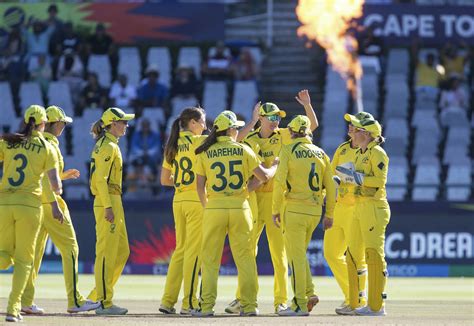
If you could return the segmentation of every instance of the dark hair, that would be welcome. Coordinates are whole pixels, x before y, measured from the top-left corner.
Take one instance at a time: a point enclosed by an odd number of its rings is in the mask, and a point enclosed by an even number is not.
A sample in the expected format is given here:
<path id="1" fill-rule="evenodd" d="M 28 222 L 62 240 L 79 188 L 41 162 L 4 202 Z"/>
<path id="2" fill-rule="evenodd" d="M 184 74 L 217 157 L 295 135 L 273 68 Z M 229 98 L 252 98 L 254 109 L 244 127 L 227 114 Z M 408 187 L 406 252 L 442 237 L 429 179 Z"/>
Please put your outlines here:
<path id="1" fill-rule="evenodd" d="M 175 119 L 172 125 L 171 132 L 165 147 L 164 153 L 166 161 L 171 164 L 175 157 L 178 151 L 178 145 L 179 133 L 181 128 L 186 128 L 191 120 L 199 120 L 204 115 L 205 111 L 200 107 L 188 107 L 183 110 L 178 118 Z"/>
<path id="2" fill-rule="evenodd" d="M 9 133 L 5 134 L 2 136 L 0 138 L 7 142 L 9 144 L 14 145 L 22 142 L 30 138 L 36 126 L 35 121 L 35 120 L 32 116 L 27 123 L 23 122 L 21 131 L 17 133 Z"/>
<path id="3" fill-rule="evenodd" d="M 203 142 L 195 151 L 195 154 L 199 154 L 208 150 L 211 146 L 217 142 L 217 137 L 226 135 L 229 129 L 218 131 L 217 132 L 216 127 L 212 127 L 212 128 L 209 135 Z"/>

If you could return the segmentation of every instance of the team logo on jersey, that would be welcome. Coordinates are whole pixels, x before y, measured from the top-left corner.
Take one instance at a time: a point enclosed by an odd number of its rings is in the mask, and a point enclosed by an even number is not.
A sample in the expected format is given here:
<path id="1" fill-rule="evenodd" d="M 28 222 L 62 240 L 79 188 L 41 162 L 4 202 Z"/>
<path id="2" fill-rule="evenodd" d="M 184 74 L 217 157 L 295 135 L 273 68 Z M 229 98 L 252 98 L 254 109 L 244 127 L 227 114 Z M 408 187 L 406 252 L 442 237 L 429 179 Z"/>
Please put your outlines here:
<path id="1" fill-rule="evenodd" d="M 269 141 L 269 143 L 274 145 L 275 144 L 279 143 L 279 139 L 277 138 L 271 138 Z"/>
<path id="2" fill-rule="evenodd" d="M 369 160 L 369 158 L 368 157 L 364 157 L 362 161 L 363 164 L 367 164 Z"/>
<path id="3" fill-rule="evenodd" d="M 109 156 L 105 158 L 105 162 L 108 162 L 111 158 L 111 156 Z"/>
<path id="4" fill-rule="evenodd" d="M 346 153 L 346 149 L 345 148 L 341 151 L 340 155 L 344 155 Z"/>
<path id="5" fill-rule="evenodd" d="M 114 223 L 113 222 L 110 226 L 110 233 L 113 233 L 111 234 L 115 233 L 116 224 Z"/>

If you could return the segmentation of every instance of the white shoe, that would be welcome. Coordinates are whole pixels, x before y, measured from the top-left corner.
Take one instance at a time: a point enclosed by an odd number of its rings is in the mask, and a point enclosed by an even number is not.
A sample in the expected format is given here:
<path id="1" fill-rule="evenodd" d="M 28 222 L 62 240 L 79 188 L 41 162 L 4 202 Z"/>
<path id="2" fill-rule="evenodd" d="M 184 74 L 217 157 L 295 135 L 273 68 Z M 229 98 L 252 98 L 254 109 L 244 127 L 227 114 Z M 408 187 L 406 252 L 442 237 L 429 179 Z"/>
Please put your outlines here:
<path id="1" fill-rule="evenodd" d="M 119 307 L 120 306 L 113 305 L 112 306 L 108 308 L 104 308 L 100 307 L 95 310 L 96 314 L 99 315 L 124 315 L 128 313 L 128 309 Z"/>
<path id="2" fill-rule="evenodd" d="M 278 312 L 278 315 L 281 316 L 309 316 L 309 312 L 305 312 L 300 310 L 299 311 L 295 311 L 293 310 L 289 307 L 288 307 L 284 310 L 282 310 Z"/>
<path id="3" fill-rule="evenodd" d="M 380 310 L 375 312 L 371 310 L 369 306 L 363 306 L 365 307 L 358 308 L 354 310 L 354 311 L 356 315 L 365 316 L 386 316 L 385 307 L 383 306 Z"/>
<path id="4" fill-rule="evenodd" d="M 288 309 L 288 306 L 285 304 L 279 304 L 275 309 L 275 313 L 278 314 L 279 314 L 280 311 L 283 311 Z"/>
<path id="5" fill-rule="evenodd" d="M 180 314 L 181 315 L 188 316 L 192 315 L 192 311 L 194 311 L 194 309 L 181 309 Z"/>
<path id="6" fill-rule="evenodd" d="M 90 300 L 86 300 L 80 307 L 76 307 L 68 308 L 67 311 L 69 313 L 76 313 L 89 311 L 98 309 L 101 305 L 100 302 L 95 302 Z"/>
<path id="7" fill-rule="evenodd" d="M 257 316 L 259 315 L 259 311 L 256 307 L 254 311 L 253 311 L 248 312 L 240 311 L 240 316 L 247 317 L 252 317 Z"/>
<path id="8" fill-rule="evenodd" d="M 336 314 L 341 315 L 355 315 L 355 310 L 351 308 L 352 307 L 348 304 L 344 304 L 344 302 L 341 306 L 336 308 L 335 310 Z"/>
<path id="9" fill-rule="evenodd" d="M 214 311 L 212 310 L 207 312 L 203 312 L 199 309 L 200 310 L 193 310 L 191 311 L 191 315 L 194 317 L 210 317 L 214 316 Z"/>
<path id="10" fill-rule="evenodd" d="M 168 307 L 162 304 L 161 304 L 159 308 L 159 311 L 163 313 L 164 314 L 176 314 L 176 309 L 173 307 Z"/>
<path id="11" fill-rule="evenodd" d="M 16 316 L 10 315 L 7 314 L 5 320 L 7 322 L 22 322 L 23 320 L 23 318 L 20 313 Z"/>
<path id="12" fill-rule="evenodd" d="M 241 305 L 240 306 L 240 301 L 237 299 L 235 299 L 225 308 L 225 312 L 231 314 L 236 314 L 240 313 Z"/>
<path id="13" fill-rule="evenodd" d="M 315 306 L 319 303 L 319 297 L 316 295 L 312 296 L 311 295 L 308 299 L 307 308 L 308 308 L 308 312 L 311 312 Z"/>
<path id="14" fill-rule="evenodd" d="M 29 315 L 43 315 L 45 311 L 41 308 L 34 304 L 32 306 L 24 307 L 21 308 L 21 312 L 22 312 Z"/>

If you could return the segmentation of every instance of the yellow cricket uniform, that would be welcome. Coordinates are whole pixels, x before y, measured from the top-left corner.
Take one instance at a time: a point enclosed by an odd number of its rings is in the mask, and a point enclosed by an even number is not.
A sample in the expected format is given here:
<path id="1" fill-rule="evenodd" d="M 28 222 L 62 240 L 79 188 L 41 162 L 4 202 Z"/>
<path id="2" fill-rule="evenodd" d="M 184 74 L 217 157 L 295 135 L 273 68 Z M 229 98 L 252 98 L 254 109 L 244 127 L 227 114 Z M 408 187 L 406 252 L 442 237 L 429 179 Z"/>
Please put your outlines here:
<path id="1" fill-rule="evenodd" d="M 288 274 L 288 263 L 282 231 L 274 225 L 272 218 L 272 205 L 273 179 L 271 179 L 256 190 L 257 197 L 258 215 L 254 233 L 255 239 L 254 241 L 256 245 L 265 226 L 274 272 L 274 306 L 276 307 L 280 304 L 286 303 L 288 296 L 287 290 Z M 290 144 L 292 141 L 289 128 L 280 128 L 267 138 L 260 137 L 260 129 L 255 130 L 246 137 L 245 142 L 249 144 L 251 148 L 258 149 L 258 154 L 263 158 L 265 167 L 270 167 L 276 156 L 278 156 L 283 145 Z"/>
<path id="2" fill-rule="evenodd" d="M 353 258 L 347 250 L 347 239 L 349 235 L 355 207 L 354 185 L 345 183 L 341 183 L 337 192 L 337 199 L 334 214 L 334 220 L 332 228 L 325 231 L 324 238 L 324 255 L 327 262 L 333 273 L 335 278 L 344 294 L 345 300 L 345 304 L 350 304 L 354 308 L 365 304 L 366 266 L 364 260 L 355 263 Z M 357 148 L 351 148 L 351 142 L 350 140 L 343 143 L 337 148 L 331 163 L 333 174 L 335 174 L 336 166 L 349 162 L 354 162 Z M 350 283 L 355 286 L 350 291 L 347 268 L 347 263 L 352 265 L 348 267 L 358 272 L 350 275 L 357 275 L 358 280 Z M 356 266 L 362 267 L 358 270 Z M 356 245 L 361 247 L 361 244 Z"/>
<path id="3" fill-rule="evenodd" d="M 217 281 L 225 237 L 228 232 L 232 254 L 238 270 L 238 279 L 241 295 L 241 306 L 244 312 L 251 312 L 256 310 L 258 286 L 256 266 L 252 236 L 252 218 L 248 198 L 247 184 L 248 180 L 260 163 L 259 159 L 248 146 L 233 141 L 230 137 L 222 136 L 217 138 L 217 143 L 213 145 L 206 151 L 198 155 L 195 173 L 207 177 L 206 187 L 208 198 L 208 203 L 204 210 L 203 221 L 202 251 L 206 254 L 202 256 L 202 297 L 201 308 L 202 312 L 212 311 L 217 297 Z"/>
<path id="4" fill-rule="evenodd" d="M 13 146 L 0 139 L 0 161 L 3 161 L 3 177 L 0 184 L 0 269 L 6 269 L 14 263 L 13 282 L 6 313 L 16 316 L 20 314 L 21 306 L 21 298 L 34 262 L 36 239 L 40 227 L 42 212 L 41 197 L 42 191 L 41 180 L 45 171 L 55 169 L 57 164 L 53 150 L 50 145 L 39 132 L 34 131 L 29 139 Z M 49 198 L 55 198 L 49 186 Z"/>
<path id="5" fill-rule="evenodd" d="M 171 171 L 174 180 L 175 192 L 173 200 L 173 212 L 175 224 L 176 240 L 176 247 L 169 265 L 162 302 L 166 307 L 173 307 L 177 302 L 181 286 L 183 282 L 184 295 L 182 303 L 182 310 L 197 308 L 198 304 L 197 294 L 198 278 L 200 267 L 200 256 L 202 233 L 202 219 L 203 209 L 196 190 L 196 177 L 195 173 L 196 159 L 195 150 L 207 136 L 198 136 L 188 131 L 183 131 L 179 134 L 177 155 L 171 165 L 164 159 L 163 168 Z"/>
<path id="6" fill-rule="evenodd" d="M 313 283 L 306 252 L 313 233 L 321 218 L 324 201 L 324 190 L 326 194 L 326 216 L 332 219 L 335 202 L 335 187 L 332 177 L 332 171 L 329 158 L 322 149 L 313 144 L 309 137 L 295 139 L 294 143 L 283 147 L 280 153 L 280 162 L 274 180 L 273 203 L 273 215 L 279 214 L 283 215 L 283 233 L 285 241 L 286 251 L 292 272 L 292 284 L 294 295 L 292 302 L 292 311 L 308 311 L 307 305 L 309 297 L 315 295 Z M 282 211 L 281 203 L 285 200 L 286 203 Z"/>
<path id="7" fill-rule="evenodd" d="M 130 252 L 124 214 L 121 197 L 122 191 L 122 157 L 118 143 L 118 139 L 107 131 L 104 136 L 97 140 L 91 156 L 90 181 L 90 190 L 95 197 L 94 202 L 94 213 L 96 221 L 96 257 L 94 269 L 95 279 L 95 289 L 87 296 L 94 301 L 101 301 L 103 309 L 112 307 L 113 288 L 121 274 L 129 256 Z M 105 219 L 105 208 L 112 208 L 115 222 L 111 223 Z"/>
<path id="8" fill-rule="evenodd" d="M 356 171 L 365 174 L 362 185 L 355 187 L 354 191 L 356 199 L 353 224 L 348 239 L 348 245 L 350 252 L 356 263 L 363 261 L 365 253 L 365 258 L 368 268 L 368 304 L 373 311 L 379 311 L 383 305 L 383 300 L 386 296 L 384 292 L 386 282 L 387 274 L 384 252 L 385 231 L 390 219 L 390 208 L 386 198 L 386 186 L 389 159 L 385 151 L 374 141 L 368 144 L 368 147 L 364 153 L 360 149 L 356 152 L 355 165 Z M 365 266 L 357 266 L 358 271 Z M 349 283 L 354 278 L 349 277 Z M 351 273 L 350 268 L 347 272 Z"/>
<path id="9" fill-rule="evenodd" d="M 34 266 L 24 291 L 22 298 L 22 306 L 27 307 L 33 304 L 35 292 L 35 283 L 41 264 L 46 244 L 49 235 L 60 252 L 62 259 L 63 272 L 68 300 L 68 308 L 79 307 L 85 302 L 85 299 L 80 293 L 78 289 L 78 256 L 79 250 L 75 232 L 67 205 L 60 195 L 56 195 L 55 198 L 64 216 L 64 220 L 62 224 L 53 218 L 51 205 L 47 195 L 43 192 L 42 200 L 43 204 L 43 218 L 36 244 Z M 59 142 L 56 136 L 44 131 L 44 138 L 50 143 L 57 161 L 59 174 L 62 178 L 64 169 L 64 161 L 59 146 Z M 43 189 L 50 186 L 47 176 L 44 176 L 42 183 Z"/>

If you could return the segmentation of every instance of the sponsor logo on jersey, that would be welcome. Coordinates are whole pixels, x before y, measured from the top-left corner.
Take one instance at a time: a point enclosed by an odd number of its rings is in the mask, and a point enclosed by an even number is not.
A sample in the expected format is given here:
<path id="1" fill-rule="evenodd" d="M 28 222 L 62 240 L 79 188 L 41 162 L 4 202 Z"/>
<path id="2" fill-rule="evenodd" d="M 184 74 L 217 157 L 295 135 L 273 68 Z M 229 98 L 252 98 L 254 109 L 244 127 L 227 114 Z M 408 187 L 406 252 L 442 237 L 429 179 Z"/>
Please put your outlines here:
<path id="1" fill-rule="evenodd" d="M 273 144 L 277 144 L 279 143 L 279 139 L 277 138 L 271 138 L 269 141 L 269 143 L 275 145 Z"/>

